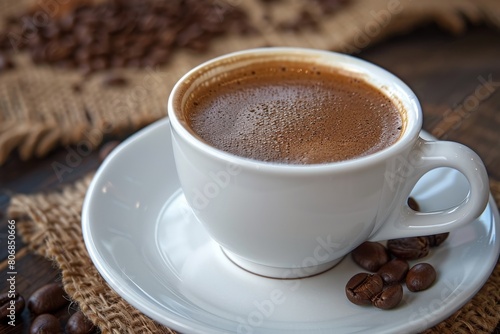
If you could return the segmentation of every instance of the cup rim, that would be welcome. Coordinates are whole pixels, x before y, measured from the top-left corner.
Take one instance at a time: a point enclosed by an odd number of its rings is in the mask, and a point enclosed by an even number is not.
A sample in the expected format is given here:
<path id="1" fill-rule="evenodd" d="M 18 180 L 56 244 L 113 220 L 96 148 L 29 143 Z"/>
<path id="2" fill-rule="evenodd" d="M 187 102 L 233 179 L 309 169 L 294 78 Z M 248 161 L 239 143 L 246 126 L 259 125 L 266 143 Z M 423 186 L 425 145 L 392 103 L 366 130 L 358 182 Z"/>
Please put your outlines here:
<path id="1" fill-rule="evenodd" d="M 310 172 L 319 173 L 345 169 L 350 170 L 367 167 L 386 161 L 403 150 L 418 137 L 422 126 L 422 113 L 421 106 L 415 94 L 408 85 L 395 75 L 382 67 L 353 56 L 332 51 L 295 47 L 266 47 L 250 49 L 229 53 L 209 60 L 195 67 L 183 75 L 174 86 L 169 96 L 167 105 L 171 131 L 175 131 L 179 136 L 193 147 L 207 155 L 230 164 L 248 168 L 271 172 L 309 173 Z M 382 81 L 397 89 L 393 97 L 397 97 L 400 102 L 406 106 L 405 110 L 407 117 L 406 129 L 400 138 L 393 144 L 377 152 L 347 160 L 315 164 L 288 164 L 277 162 L 262 161 L 235 155 L 212 146 L 193 135 L 178 119 L 175 108 L 175 103 L 187 82 L 196 77 L 197 73 L 209 67 L 214 67 L 218 64 L 224 64 L 228 59 L 242 57 L 265 55 L 269 56 L 271 54 L 287 56 L 292 54 L 329 59 L 337 64 L 340 70 L 347 66 L 348 70 L 359 69 L 365 69 L 360 73 L 367 75 L 368 83 L 372 84 L 371 80 L 383 78 Z M 382 87 L 375 86 L 379 91 Z"/>

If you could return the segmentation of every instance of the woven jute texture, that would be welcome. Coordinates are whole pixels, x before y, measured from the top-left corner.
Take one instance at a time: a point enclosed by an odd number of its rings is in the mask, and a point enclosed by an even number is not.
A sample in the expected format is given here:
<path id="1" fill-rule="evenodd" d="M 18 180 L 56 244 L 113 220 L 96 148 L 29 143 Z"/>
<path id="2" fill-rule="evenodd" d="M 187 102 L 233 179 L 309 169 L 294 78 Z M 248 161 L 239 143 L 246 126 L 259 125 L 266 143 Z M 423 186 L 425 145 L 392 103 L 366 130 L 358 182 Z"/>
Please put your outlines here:
<path id="1" fill-rule="evenodd" d="M 104 88 L 101 84 L 104 74 L 95 74 L 84 80 L 78 72 L 64 71 L 45 66 L 34 66 L 24 53 L 16 54 L 17 69 L 0 74 L 0 166 L 15 152 L 24 160 L 43 156 L 59 145 L 77 145 L 83 142 L 97 146 L 105 135 L 118 135 L 134 131 L 166 115 L 165 105 L 170 89 L 182 74 L 199 63 L 225 53 L 254 47 L 269 46 L 300 46 L 354 53 L 391 35 L 404 33 L 418 25 L 432 21 L 455 34 L 465 29 L 467 22 L 479 23 L 484 22 L 500 28 L 500 2 L 496 0 L 353 0 L 349 6 L 334 14 L 323 19 L 320 31 L 305 31 L 299 34 L 278 32 L 261 19 L 267 9 L 257 0 L 231 0 L 232 4 L 247 8 L 261 34 L 245 38 L 229 35 L 214 42 L 208 52 L 201 54 L 185 51 L 176 52 L 167 66 L 137 70 L 127 69 L 122 72 L 129 82 L 129 86 L 117 88 Z M 88 175 L 81 180 L 54 192 L 31 195 L 15 195 L 10 202 L 9 215 L 17 221 L 20 234 L 33 251 L 52 260 L 60 267 L 64 286 L 68 294 L 88 317 L 105 333 L 174 333 L 150 319 L 131 306 L 112 290 L 100 275 L 90 260 L 82 238 L 81 223 L 81 209 L 84 196 L 93 175 Z M 449 318 L 426 333 L 491 333 L 500 319 L 500 268 L 498 264 L 487 282 L 472 300 Z M 300 0 L 282 0 L 271 7 L 275 17 L 295 16 Z M 19 12 L 34 4 L 29 0 L 1 0 L 0 16 Z M 491 188 L 497 203 L 500 204 L 500 182 L 491 182 Z M 74 83 L 82 85 L 82 90 L 77 94 L 70 88 Z M 380 18 L 381 12 L 389 13 L 387 21 Z M 399 4 L 398 9 L 393 10 L 395 4 Z"/>
<path id="2" fill-rule="evenodd" d="M 123 70 L 123 74 L 130 84 L 126 87 L 102 88 L 103 72 L 84 79 L 78 71 L 66 71 L 46 66 L 34 66 L 28 56 L 20 52 L 15 56 L 16 69 L 0 73 L 0 166 L 15 152 L 24 160 L 45 155 L 56 147 L 60 146 L 84 144 L 91 147 L 99 145 L 105 136 L 119 135 L 134 131 L 166 114 L 165 106 L 170 89 L 180 76 L 201 62 L 229 52 L 256 47 L 269 46 L 298 46 L 354 53 L 390 35 L 401 34 L 420 24 L 432 21 L 452 32 L 457 33 L 465 29 L 468 22 L 489 24 L 500 28 L 500 4 L 497 0 L 352 0 L 348 5 L 332 15 L 319 15 L 319 31 L 281 32 L 266 20 L 270 15 L 277 21 L 296 16 L 307 0 L 287 0 L 277 1 L 271 5 L 265 5 L 259 0 L 229 0 L 230 5 L 245 8 L 259 33 L 245 38 L 230 33 L 226 36 L 215 40 L 208 51 L 202 54 L 182 50 L 175 53 L 168 64 L 159 68 L 131 69 Z M 42 11 L 41 3 L 48 3 L 54 6 L 68 1 L 2 0 L 0 6 L 0 17 L 18 13 L 29 7 Z M 72 88 L 76 84 L 82 86 L 76 93 Z"/>
<path id="3" fill-rule="evenodd" d="M 93 175 L 88 175 L 77 183 L 47 194 L 19 195 L 12 198 L 8 214 L 16 219 L 20 233 L 33 251 L 55 261 L 62 271 L 62 280 L 66 291 L 93 323 L 100 327 L 103 333 L 175 333 L 159 325 L 132 307 L 108 286 L 91 262 L 83 241 L 80 218 L 83 199 Z M 500 265 L 498 263 L 489 279 L 473 299 L 446 320 L 424 333 L 428 334 L 492 333 L 500 319 Z M 497 205 L 500 205 L 500 182 L 491 181 L 491 186 Z"/>

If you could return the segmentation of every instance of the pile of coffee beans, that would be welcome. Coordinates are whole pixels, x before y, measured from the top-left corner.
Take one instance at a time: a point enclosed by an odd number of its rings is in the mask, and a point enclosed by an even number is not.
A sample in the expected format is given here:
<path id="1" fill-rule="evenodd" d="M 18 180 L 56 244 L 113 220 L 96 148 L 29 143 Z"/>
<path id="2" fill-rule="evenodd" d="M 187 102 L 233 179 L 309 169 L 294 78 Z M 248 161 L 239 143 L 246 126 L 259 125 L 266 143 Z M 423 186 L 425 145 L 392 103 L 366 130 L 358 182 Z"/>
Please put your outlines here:
<path id="1" fill-rule="evenodd" d="M 240 1 L 228 0 L 201 1 L 195 0 L 110 0 L 96 3 L 92 1 L 79 0 L 57 4 L 49 7 L 41 5 L 20 15 L 5 18 L 5 27 L 0 33 L 0 73 L 15 67 L 12 57 L 13 51 L 26 50 L 36 64 L 47 64 L 66 69 L 78 69 L 87 74 L 112 68 L 136 67 L 142 68 L 166 64 L 174 50 L 181 49 L 190 49 L 200 53 L 206 52 L 214 38 L 231 32 L 242 35 L 250 35 L 258 32 Z M 278 22 L 272 26 L 278 31 L 295 33 L 307 30 L 318 31 L 322 17 L 332 15 L 352 1 L 348 0 L 302 0 L 302 7 L 295 16 L 283 22 Z M 283 0 L 261 0 L 262 4 L 287 3 Z M 271 21 L 268 10 L 264 15 Z"/>
<path id="2" fill-rule="evenodd" d="M 396 307 L 401 301 L 403 297 L 403 283 L 411 293 L 424 290 L 430 287 L 436 279 L 437 275 L 436 271 L 430 263 L 416 263 L 411 269 L 408 261 L 422 258 L 428 255 L 431 247 L 437 247 L 447 239 L 449 232 L 435 235 L 387 240 L 387 247 L 377 242 L 365 242 L 352 251 L 351 255 L 354 262 L 371 273 L 359 273 L 353 276 L 346 284 L 345 291 L 347 298 L 353 303 L 359 305 L 372 305 L 381 309 L 390 309 Z M 414 211 L 419 211 L 418 203 L 411 197 L 408 204 Z"/>
<path id="3" fill-rule="evenodd" d="M 249 34 L 256 30 L 250 25 L 246 14 L 241 8 L 223 0 L 211 1 L 185 0 L 159 1 L 149 0 L 114 0 L 91 5 L 76 1 L 74 8 L 59 8 L 58 12 L 48 14 L 39 10 L 8 18 L 6 28 L 0 34 L 0 71 L 15 66 L 8 54 L 9 50 L 26 50 L 36 64 L 48 64 L 63 68 L 79 69 L 85 74 L 112 68 L 137 67 L 151 67 L 164 64 L 168 61 L 173 50 L 181 48 L 202 52 L 208 49 L 213 38 L 231 31 L 241 34 Z"/>
<path id="4" fill-rule="evenodd" d="M 81 311 L 77 311 L 66 321 L 55 316 L 56 312 L 69 304 L 69 299 L 61 285 L 58 283 L 50 283 L 39 288 L 32 294 L 26 303 L 23 297 L 18 293 L 11 297 L 8 293 L 0 294 L 0 317 L 1 321 L 7 321 L 11 318 L 7 317 L 13 312 L 19 320 L 19 316 L 24 310 L 26 304 L 32 316 L 32 320 L 29 332 L 31 334 L 43 334 L 47 333 L 56 334 L 60 333 L 75 334 L 90 334 L 99 332 L 97 328 L 89 321 Z M 65 321 L 64 330 L 62 329 Z"/>

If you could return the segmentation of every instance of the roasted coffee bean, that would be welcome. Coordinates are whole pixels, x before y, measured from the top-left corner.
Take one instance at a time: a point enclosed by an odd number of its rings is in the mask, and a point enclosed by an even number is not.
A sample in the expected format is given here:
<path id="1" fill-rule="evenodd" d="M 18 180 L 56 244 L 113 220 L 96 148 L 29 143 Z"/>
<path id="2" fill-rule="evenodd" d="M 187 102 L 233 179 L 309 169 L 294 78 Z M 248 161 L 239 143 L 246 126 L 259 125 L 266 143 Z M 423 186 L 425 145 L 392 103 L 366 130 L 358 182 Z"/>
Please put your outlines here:
<path id="1" fill-rule="evenodd" d="M 409 290 L 413 292 L 416 292 L 424 290 L 428 288 L 432 285 L 435 280 L 437 275 L 435 270 L 433 266 L 427 263 L 418 263 L 411 268 L 408 272 L 406 279 L 406 285 Z"/>
<path id="2" fill-rule="evenodd" d="M 373 297 L 382 291 L 383 287 L 383 281 L 381 277 L 377 274 L 360 273 L 355 275 L 350 279 L 346 285 L 345 290 L 346 295 L 349 300 L 353 303 L 359 305 L 370 305 Z"/>
<path id="3" fill-rule="evenodd" d="M 132 58 L 127 60 L 126 65 L 127 67 L 132 68 L 140 68 L 142 63 L 142 61 L 140 57 L 136 57 L 138 58 Z"/>
<path id="4" fill-rule="evenodd" d="M 382 244 L 375 242 L 370 242 L 368 241 L 363 243 L 351 252 L 351 254 L 353 261 L 363 268 L 369 271 L 374 272 L 380 269 L 380 267 L 389 261 L 389 255 L 386 248 Z"/>
<path id="5" fill-rule="evenodd" d="M 127 81 L 123 76 L 113 73 L 110 74 L 104 77 L 102 82 L 104 86 L 111 87 L 116 87 L 125 86 L 127 83 Z"/>
<path id="6" fill-rule="evenodd" d="M 418 203 L 413 197 L 409 197 L 407 203 L 408 201 L 408 205 L 412 210 L 416 211 L 420 211 L 420 207 Z"/>
<path id="7" fill-rule="evenodd" d="M 75 16 L 73 13 L 69 13 L 69 14 L 62 16 L 61 18 L 58 22 L 58 26 L 62 32 L 72 32 L 73 28 L 74 30 L 75 22 Z"/>
<path id="8" fill-rule="evenodd" d="M 377 272 L 381 277 L 386 285 L 390 285 L 398 283 L 403 282 L 406 276 L 409 269 L 409 265 L 406 260 L 398 259 L 393 259 L 382 266 Z"/>
<path id="9" fill-rule="evenodd" d="M 448 238 L 449 234 L 449 231 L 448 233 L 444 233 L 432 235 L 427 236 L 427 237 L 429 241 L 429 246 L 432 247 L 436 247 L 440 245 Z"/>
<path id="10" fill-rule="evenodd" d="M 60 29 L 54 24 L 52 23 L 44 28 L 40 31 L 41 35 L 44 39 L 55 39 L 60 37 L 61 33 Z"/>
<path id="11" fill-rule="evenodd" d="M 410 260 L 418 259 L 427 256 L 429 253 L 429 239 L 426 237 L 412 237 L 410 238 L 391 239 L 387 243 L 387 247 L 390 253 L 396 257 L 401 259 Z"/>
<path id="12" fill-rule="evenodd" d="M 30 330 L 30 334 L 58 334 L 63 333 L 61 326 L 58 319 L 54 315 L 50 314 L 41 314 L 34 319 L 31 325 Z"/>
<path id="13" fill-rule="evenodd" d="M 61 285 L 56 283 L 52 283 L 41 287 L 32 294 L 28 301 L 28 307 L 32 313 L 37 314 L 50 313 L 57 310 L 65 305 L 69 303 L 64 290 Z"/>
<path id="14" fill-rule="evenodd" d="M 118 141 L 110 141 L 103 145 L 102 147 L 99 151 L 99 158 L 101 162 L 105 160 L 105 158 L 121 143 Z"/>
<path id="15" fill-rule="evenodd" d="M 90 60 L 91 56 L 90 51 L 88 48 L 84 48 L 80 47 L 75 52 L 74 59 L 79 63 L 88 63 Z"/>
<path id="16" fill-rule="evenodd" d="M 98 330 L 87 317 L 80 311 L 78 311 L 71 316 L 68 321 L 65 328 L 67 334 L 90 334 L 94 333 Z"/>
<path id="17" fill-rule="evenodd" d="M 126 63 L 126 59 L 122 57 L 118 56 L 116 56 L 112 58 L 111 63 L 111 67 L 114 68 L 121 68 L 125 67 Z"/>
<path id="18" fill-rule="evenodd" d="M 9 293 L 4 293 L 0 295 L 0 321 L 8 322 L 10 320 L 15 319 L 15 315 L 21 313 L 25 306 L 25 300 L 20 294 L 16 292 L 13 296 Z"/>
<path id="19" fill-rule="evenodd" d="M 378 308 L 383 309 L 391 309 L 397 306 L 401 301 L 403 297 L 403 290 L 401 284 L 395 284 L 385 288 L 379 293 L 372 298 L 372 305 Z"/>
<path id="20" fill-rule="evenodd" d="M 106 69 L 109 65 L 109 61 L 104 57 L 96 57 L 91 60 L 90 65 L 91 69 L 96 72 L 99 71 Z"/>

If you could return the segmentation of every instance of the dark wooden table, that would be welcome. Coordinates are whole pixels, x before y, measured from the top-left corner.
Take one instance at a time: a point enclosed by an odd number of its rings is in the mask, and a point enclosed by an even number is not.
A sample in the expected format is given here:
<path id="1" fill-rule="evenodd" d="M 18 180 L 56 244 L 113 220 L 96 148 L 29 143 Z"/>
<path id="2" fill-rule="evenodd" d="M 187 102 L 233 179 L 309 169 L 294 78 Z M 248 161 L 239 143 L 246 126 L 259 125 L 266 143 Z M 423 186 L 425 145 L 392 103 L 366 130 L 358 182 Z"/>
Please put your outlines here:
<path id="1" fill-rule="evenodd" d="M 358 56 L 380 65 L 399 76 L 411 86 L 421 100 L 424 111 L 424 129 L 444 139 L 460 142 L 474 149 L 483 158 L 491 178 L 500 181 L 500 33 L 487 27 L 471 27 L 467 33 L 459 36 L 451 36 L 430 26 L 418 30 L 408 35 L 396 37 L 362 52 Z M 5 213 L 11 195 L 15 193 L 32 193 L 56 187 L 61 185 L 51 166 L 54 161 L 63 162 L 68 151 L 62 148 L 44 159 L 21 163 L 15 156 L 4 166 L 0 168 L 0 293 L 7 292 L 7 218 Z M 53 263 L 39 256 L 32 254 L 17 236 L 16 267 L 17 271 L 16 290 L 28 298 L 34 290 L 47 283 L 60 280 L 60 272 Z M 71 182 L 99 166 L 97 153 L 86 157 L 82 163 L 70 173 L 64 173 L 64 182 Z M 28 333 L 30 313 L 26 310 L 17 320 L 15 327 L 0 324 L 0 333 Z M 67 318 L 68 310 L 59 311 L 59 316 Z"/>

